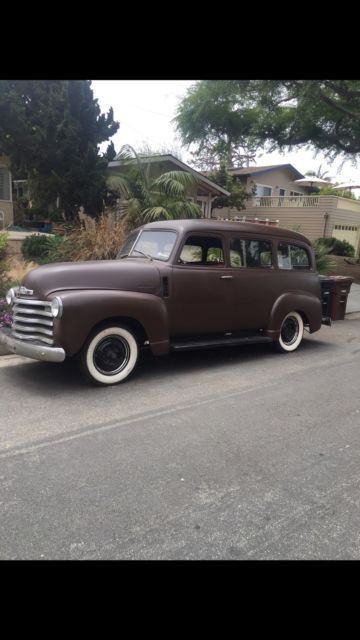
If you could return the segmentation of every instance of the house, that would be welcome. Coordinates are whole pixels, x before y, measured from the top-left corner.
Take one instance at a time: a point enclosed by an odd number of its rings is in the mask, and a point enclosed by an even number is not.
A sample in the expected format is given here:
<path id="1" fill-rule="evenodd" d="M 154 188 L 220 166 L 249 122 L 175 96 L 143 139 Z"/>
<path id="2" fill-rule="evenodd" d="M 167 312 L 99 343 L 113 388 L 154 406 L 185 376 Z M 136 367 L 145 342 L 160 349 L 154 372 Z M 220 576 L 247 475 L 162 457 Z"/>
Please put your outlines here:
<path id="1" fill-rule="evenodd" d="M 11 173 L 8 167 L 8 161 L 6 157 L 0 153 L 0 231 L 13 223 L 14 217 L 12 195 L 12 188 Z"/>
<path id="2" fill-rule="evenodd" d="M 220 218 L 231 218 L 245 216 L 251 219 L 267 220 L 272 223 L 277 222 L 278 226 L 298 230 L 312 240 L 322 236 L 333 237 L 347 241 L 354 246 L 356 255 L 360 253 L 360 201 L 331 195 L 314 195 L 315 188 L 300 186 L 294 181 L 305 177 L 290 164 L 280 165 L 272 165 L 230 169 L 229 173 L 251 191 L 251 186 L 256 185 L 256 194 L 246 202 L 246 209 L 242 212 L 231 208 L 213 209 L 211 217 Z"/>
<path id="3" fill-rule="evenodd" d="M 155 179 L 162 174 L 169 171 L 186 171 L 196 176 L 200 182 L 189 190 L 188 195 L 188 199 L 201 207 L 203 216 L 210 219 L 211 215 L 212 203 L 215 197 L 222 195 L 229 196 L 229 192 L 186 164 L 179 160 L 171 154 L 161 155 L 146 156 L 141 158 L 142 163 L 150 168 L 150 176 Z M 135 163 L 135 160 L 115 160 L 108 163 L 108 168 L 113 173 L 125 173 L 129 164 Z"/>

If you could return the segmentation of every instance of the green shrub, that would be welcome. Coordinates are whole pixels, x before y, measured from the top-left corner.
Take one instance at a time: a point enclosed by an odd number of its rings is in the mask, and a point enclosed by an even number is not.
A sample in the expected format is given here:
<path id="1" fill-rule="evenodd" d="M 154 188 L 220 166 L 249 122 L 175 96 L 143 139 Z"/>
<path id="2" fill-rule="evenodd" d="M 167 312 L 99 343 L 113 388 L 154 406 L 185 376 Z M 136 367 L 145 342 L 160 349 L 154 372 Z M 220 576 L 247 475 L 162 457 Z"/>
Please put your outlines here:
<path id="1" fill-rule="evenodd" d="M 334 271 L 336 263 L 332 257 L 328 252 L 328 249 L 325 244 L 322 244 L 316 241 L 313 244 L 315 255 L 316 267 L 319 274 L 323 275 L 327 275 Z"/>
<path id="2" fill-rule="evenodd" d="M 326 247 L 328 254 L 340 256 L 354 257 L 355 253 L 355 249 L 350 243 L 345 240 L 340 240 L 335 238 L 321 237 L 314 242 L 314 246 L 320 245 Z"/>
<path id="3" fill-rule="evenodd" d="M 66 237 L 57 235 L 47 237 L 48 253 L 46 257 L 46 262 L 50 262 L 48 263 L 63 261 L 64 252 L 65 248 L 69 244 L 69 240 Z"/>
<path id="4" fill-rule="evenodd" d="M 21 251 L 24 259 L 28 261 L 33 261 L 41 264 L 44 259 L 46 260 L 49 251 L 48 246 L 47 236 L 38 234 L 33 234 L 26 237 L 22 244 Z"/>
<path id="5" fill-rule="evenodd" d="M 0 260 L 2 260 L 5 256 L 7 246 L 8 242 L 8 234 L 6 233 L 0 233 Z"/>
<path id="6" fill-rule="evenodd" d="M 336 241 L 332 250 L 332 254 L 334 255 L 352 257 L 355 255 L 355 250 L 353 246 L 348 242 L 344 240 L 340 240 L 336 239 Z"/>

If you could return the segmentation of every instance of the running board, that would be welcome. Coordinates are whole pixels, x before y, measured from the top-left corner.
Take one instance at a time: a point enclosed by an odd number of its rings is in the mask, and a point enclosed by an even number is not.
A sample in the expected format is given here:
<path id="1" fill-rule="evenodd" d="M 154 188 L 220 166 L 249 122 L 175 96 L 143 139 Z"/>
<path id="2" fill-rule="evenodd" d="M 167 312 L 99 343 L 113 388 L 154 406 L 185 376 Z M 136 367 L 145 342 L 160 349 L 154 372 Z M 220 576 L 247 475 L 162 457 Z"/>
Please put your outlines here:
<path id="1" fill-rule="evenodd" d="M 259 343 L 268 343 L 273 341 L 270 337 L 264 336 L 250 336 L 246 337 L 222 338 L 204 340 L 206 339 L 193 341 L 171 343 L 170 348 L 175 351 L 179 351 L 195 349 L 202 349 L 219 347 L 234 346 Z"/>

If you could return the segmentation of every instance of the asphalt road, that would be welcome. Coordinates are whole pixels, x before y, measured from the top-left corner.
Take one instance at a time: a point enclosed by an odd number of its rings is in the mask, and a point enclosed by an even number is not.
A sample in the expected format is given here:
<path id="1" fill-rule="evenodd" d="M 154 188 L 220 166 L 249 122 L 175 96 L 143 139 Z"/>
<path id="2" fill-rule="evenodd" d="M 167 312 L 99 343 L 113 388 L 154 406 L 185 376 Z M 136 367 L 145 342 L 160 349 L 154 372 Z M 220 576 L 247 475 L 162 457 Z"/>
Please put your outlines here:
<path id="1" fill-rule="evenodd" d="M 273 354 L 266 345 L 178 354 L 156 359 L 146 353 L 135 375 L 127 383 L 111 388 L 94 388 L 84 385 L 72 363 L 55 365 L 2 357 L 0 367 L 0 559 L 360 559 L 360 314 L 355 314 L 305 339 L 300 350 L 290 355 Z"/>

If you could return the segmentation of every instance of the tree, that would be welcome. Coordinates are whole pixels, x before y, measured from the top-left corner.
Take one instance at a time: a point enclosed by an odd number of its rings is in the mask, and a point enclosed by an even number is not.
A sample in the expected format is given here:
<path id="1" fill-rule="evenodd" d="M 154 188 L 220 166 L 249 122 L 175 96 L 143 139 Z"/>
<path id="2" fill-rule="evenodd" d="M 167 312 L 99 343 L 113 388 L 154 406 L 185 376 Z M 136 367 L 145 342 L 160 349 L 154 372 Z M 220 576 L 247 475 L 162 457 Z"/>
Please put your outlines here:
<path id="1" fill-rule="evenodd" d="M 235 81 L 200 81 L 190 88 L 179 105 L 175 120 L 184 144 L 196 143 L 201 153 L 208 144 L 220 155 L 239 145 L 245 148 L 273 150 L 277 148 L 284 150 L 294 146 L 312 147 L 323 152 L 331 161 L 340 156 L 355 161 L 360 149 L 360 80 L 239 80 Z"/>
<path id="2" fill-rule="evenodd" d="M 224 163 L 229 167 L 233 165 L 234 154 L 253 156 L 255 147 L 247 126 L 244 131 L 235 110 L 238 100 L 238 81 L 200 81 L 190 88 L 178 108 L 175 122 L 183 142 L 188 145 L 195 142 L 198 146 L 196 163 L 198 167 L 204 170 L 218 168 Z M 250 112 L 245 118 L 252 116 Z"/>
<path id="3" fill-rule="evenodd" d="M 112 108 L 107 115 L 101 113 L 98 101 L 94 99 L 90 81 L 44 80 L 30 80 L 20 81 L 2 80 L 0 84 L 0 148 L 10 159 L 11 169 L 15 175 L 28 179 L 33 201 L 36 206 L 44 209 L 45 215 L 55 207 L 54 203 L 59 199 L 61 210 L 71 219 L 82 205 L 89 215 L 97 215 L 103 209 L 103 197 L 106 191 L 106 171 L 108 160 L 116 153 L 111 143 L 103 156 L 99 155 L 99 145 L 113 136 L 120 126 L 114 121 Z"/>
<path id="4" fill-rule="evenodd" d="M 328 171 L 322 171 L 322 165 L 320 165 L 318 169 L 316 171 L 314 170 L 310 170 L 305 173 L 305 176 L 309 176 L 316 177 L 320 179 L 326 180 L 330 181 L 334 179 L 334 176 L 330 176 Z"/>
<path id="5" fill-rule="evenodd" d="M 198 178 L 189 172 L 183 171 L 169 171 L 154 179 L 150 176 L 150 165 L 145 163 L 144 159 L 129 145 L 124 145 L 116 157 L 117 160 L 122 160 L 127 168 L 127 172 L 123 174 L 113 173 L 109 175 L 107 183 L 110 190 L 122 198 L 122 206 L 126 222 L 129 229 L 134 228 L 151 221 L 172 219 L 193 218 L 201 217 L 201 208 L 188 200 L 188 190 L 197 184 Z"/>
<path id="6" fill-rule="evenodd" d="M 225 162 L 223 162 L 218 170 L 208 176 L 210 180 L 223 187 L 230 192 L 230 196 L 217 196 L 212 203 L 212 209 L 226 207 L 235 208 L 239 211 L 246 208 L 246 200 L 255 195 L 256 189 L 255 183 L 251 192 L 247 192 L 246 186 L 236 181 L 234 177 L 227 172 Z"/>
<path id="7" fill-rule="evenodd" d="M 147 142 L 143 142 L 141 146 L 137 150 L 137 155 L 141 157 L 151 156 L 156 155 L 166 155 L 170 154 L 177 158 L 178 160 L 183 161 L 183 152 L 181 148 L 175 145 L 170 145 L 162 144 L 155 148 L 150 146 Z"/>

